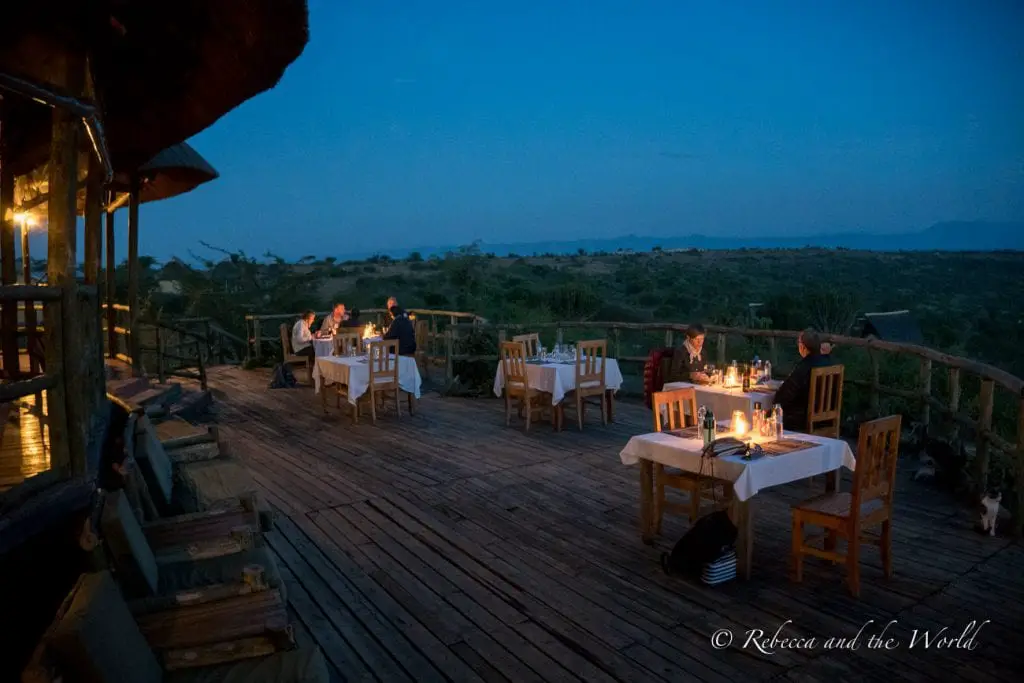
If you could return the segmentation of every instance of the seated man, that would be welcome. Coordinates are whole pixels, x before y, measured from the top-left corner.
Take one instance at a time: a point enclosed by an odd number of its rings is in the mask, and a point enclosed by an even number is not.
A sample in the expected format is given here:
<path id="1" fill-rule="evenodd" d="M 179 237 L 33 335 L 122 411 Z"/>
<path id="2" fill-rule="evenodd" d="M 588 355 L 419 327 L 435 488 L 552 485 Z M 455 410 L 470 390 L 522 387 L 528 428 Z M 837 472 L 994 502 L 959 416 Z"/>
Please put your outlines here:
<path id="1" fill-rule="evenodd" d="M 674 350 L 664 382 L 690 382 L 700 384 L 708 383 L 709 379 L 702 369 L 702 351 L 705 338 L 705 328 L 699 324 L 694 324 L 687 327 L 683 344 Z"/>
<path id="2" fill-rule="evenodd" d="M 826 367 L 834 364 L 830 356 L 822 353 L 822 343 L 818 334 L 814 329 L 808 328 L 801 333 L 798 339 L 798 350 L 802 358 L 789 376 L 778 389 L 774 398 L 774 403 L 781 406 L 783 411 L 783 423 L 786 430 L 804 432 L 807 428 L 807 414 L 810 390 L 811 369 L 818 367 Z"/>
<path id="3" fill-rule="evenodd" d="M 345 320 L 346 306 L 342 303 L 336 303 L 331 314 L 326 316 L 321 326 L 320 331 L 321 336 L 329 337 L 337 333 L 342 326 Z"/>
<path id="4" fill-rule="evenodd" d="M 360 321 L 360 309 L 353 307 L 342 323 L 342 328 L 357 328 L 362 327 L 362 323 Z"/>
<path id="5" fill-rule="evenodd" d="M 291 337 L 292 352 L 296 355 L 313 357 L 315 352 L 312 343 L 313 337 L 310 328 L 315 318 L 315 312 L 307 309 L 293 327 Z"/>
<path id="6" fill-rule="evenodd" d="M 382 321 L 384 329 L 388 329 L 395 318 L 392 312 L 393 308 L 398 306 L 396 297 L 391 296 L 387 299 L 386 306 L 386 310 L 383 316 L 383 320 Z"/>
<path id="7" fill-rule="evenodd" d="M 400 356 L 414 356 L 416 352 L 416 346 L 415 329 L 412 322 L 400 307 L 396 305 L 390 308 L 389 311 L 393 317 L 393 321 L 383 336 L 383 340 L 398 340 L 398 352 Z"/>

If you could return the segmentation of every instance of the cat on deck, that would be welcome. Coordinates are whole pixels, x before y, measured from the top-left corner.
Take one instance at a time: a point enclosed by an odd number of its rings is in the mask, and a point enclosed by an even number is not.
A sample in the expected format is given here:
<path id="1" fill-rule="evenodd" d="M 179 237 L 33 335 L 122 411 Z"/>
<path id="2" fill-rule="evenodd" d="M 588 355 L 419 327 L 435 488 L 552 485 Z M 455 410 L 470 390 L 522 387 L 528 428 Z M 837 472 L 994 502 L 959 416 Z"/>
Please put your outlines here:
<path id="1" fill-rule="evenodd" d="M 997 522 L 1000 510 L 1001 496 L 1001 491 L 989 491 L 981 500 L 979 511 L 981 518 L 981 527 L 980 531 L 983 533 L 987 532 L 991 536 L 995 536 Z"/>

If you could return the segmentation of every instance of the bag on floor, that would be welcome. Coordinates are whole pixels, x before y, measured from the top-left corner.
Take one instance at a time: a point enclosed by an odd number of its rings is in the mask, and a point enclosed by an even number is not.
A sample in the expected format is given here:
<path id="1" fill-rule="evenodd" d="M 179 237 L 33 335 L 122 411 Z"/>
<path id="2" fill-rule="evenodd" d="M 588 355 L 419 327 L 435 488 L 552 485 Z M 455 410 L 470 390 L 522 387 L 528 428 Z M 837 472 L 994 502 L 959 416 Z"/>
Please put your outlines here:
<path id="1" fill-rule="evenodd" d="M 675 545 L 670 553 L 663 553 L 661 559 L 662 568 L 668 574 L 673 574 L 700 577 L 706 564 L 716 561 L 733 548 L 739 532 L 725 510 L 717 510 L 700 518 Z"/>
<path id="2" fill-rule="evenodd" d="M 284 363 L 280 363 L 275 367 L 269 388 L 273 389 L 278 388 L 293 388 L 297 385 L 297 381 L 289 365 Z"/>

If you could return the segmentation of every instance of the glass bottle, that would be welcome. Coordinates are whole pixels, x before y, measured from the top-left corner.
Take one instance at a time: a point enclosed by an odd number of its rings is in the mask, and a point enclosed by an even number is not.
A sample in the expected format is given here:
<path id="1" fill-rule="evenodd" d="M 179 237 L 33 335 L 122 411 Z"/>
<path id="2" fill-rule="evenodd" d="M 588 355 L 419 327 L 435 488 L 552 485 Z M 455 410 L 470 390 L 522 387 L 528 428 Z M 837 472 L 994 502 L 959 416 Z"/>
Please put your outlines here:
<path id="1" fill-rule="evenodd" d="M 764 364 L 763 375 L 765 380 L 771 380 L 771 371 L 772 369 L 770 361 L 766 360 Z"/>
<path id="2" fill-rule="evenodd" d="M 784 437 L 783 422 L 783 410 L 780 404 L 775 404 L 773 408 L 774 433 L 775 438 L 780 440 Z"/>
<path id="3" fill-rule="evenodd" d="M 756 436 L 761 435 L 763 420 L 762 404 L 759 402 L 755 402 L 752 413 L 751 428 L 751 433 Z"/>

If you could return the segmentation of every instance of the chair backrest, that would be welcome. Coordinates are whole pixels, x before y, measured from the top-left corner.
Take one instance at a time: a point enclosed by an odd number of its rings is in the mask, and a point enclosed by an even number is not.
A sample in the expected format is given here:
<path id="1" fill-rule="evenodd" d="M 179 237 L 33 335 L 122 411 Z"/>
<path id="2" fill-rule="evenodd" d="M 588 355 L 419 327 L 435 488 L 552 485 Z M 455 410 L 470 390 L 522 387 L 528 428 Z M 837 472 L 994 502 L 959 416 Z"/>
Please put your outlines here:
<path id="1" fill-rule="evenodd" d="M 895 415 L 863 423 L 860 428 L 856 457 L 856 464 L 853 485 L 851 511 L 859 510 L 863 503 L 876 499 L 884 499 L 886 506 L 891 506 L 892 500 L 895 490 L 895 481 L 901 430 L 901 415 Z"/>
<path id="2" fill-rule="evenodd" d="M 526 356 L 536 358 L 539 354 L 539 345 L 540 347 L 539 333 L 529 333 L 513 336 L 513 342 L 520 342 L 524 344 Z"/>
<path id="3" fill-rule="evenodd" d="M 525 345 L 521 342 L 500 342 L 500 349 L 501 365 L 506 388 L 513 384 L 525 388 L 528 384 L 526 362 L 526 352 Z"/>
<path id="4" fill-rule="evenodd" d="M 282 323 L 279 327 L 280 337 L 281 337 L 283 360 L 287 360 L 290 355 L 293 355 L 290 339 L 290 331 L 289 327 L 286 323 Z"/>
<path id="5" fill-rule="evenodd" d="M 686 426 L 686 417 L 688 413 L 692 422 L 696 423 L 697 409 L 695 388 L 689 387 L 670 391 L 654 392 L 652 396 L 652 403 L 654 426 L 655 432 L 661 432 L 664 428 L 671 429 L 679 429 Z M 662 409 L 666 411 L 662 417 Z M 688 407 L 688 411 L 683 409 Z"/>
<path id="6" fill-rule="evenodd" d="M 362 335 L 358 332 L 338 332 L 334 338 L 334 349 L 335 355 L 342 356 L 349 356 L 353 349 L 358 352 L 361 346 L 362 340 Z"/>
<path id="7" fill-rule="evenodd" d="M 378 386 L 392 382 L 397 386 L 399 369 L 398 340 L 382 340 L 370 343 L 370 353 L 368 362 L 370 386 Z"/>
<path id="8" fill-rule="evenodd" d="M 159 683 L 163 678 L 162 667 L 143 635 L 109 571 L 82 574 L 54 622 L 43 637 L 47 658 L 53 659 L 65 679 L 90 683 L 113 683 L 127 681 L 134 683 Z"/>
<path id="9" fill-rule="evenodd" d="M 576 372 L 576 388 L 582 388 L 587 383 L 599 382 L 602 388 L 605 384 L 605 377 L 607 349 L 607 340 L 593 340 L 591 341 L 581 341 L 577 343 Z"/>
<path id="10" fill-rule="evenodd" d="M 117 570 L 122 577 L 122 583 L 136 598 L 156 594 L 159 586 L 159 569 L 154 553 L 146 538 L 142 527 L 132 510 L 127 498 L 122 491 L 112 491 L 107 494 L 100 520 L 100 531 Z"/>
<path id="11" fill-rule="evenodd" d="M 807 433 L 839 438 L 840 432 L 844 369 L 843 365 L 813 368 L 811 373 L 807 415 Z"/>
<path id="12" fill-rule="evenodd" d="M 157 504 L 165 511 L 173 508 L 174 468 L 173 463 L 167 455 L 151 421 L 147 416 L 140 416 L 136 423 L 135 456 L 147 481 L 151 495 L 155 495 Z"/>

